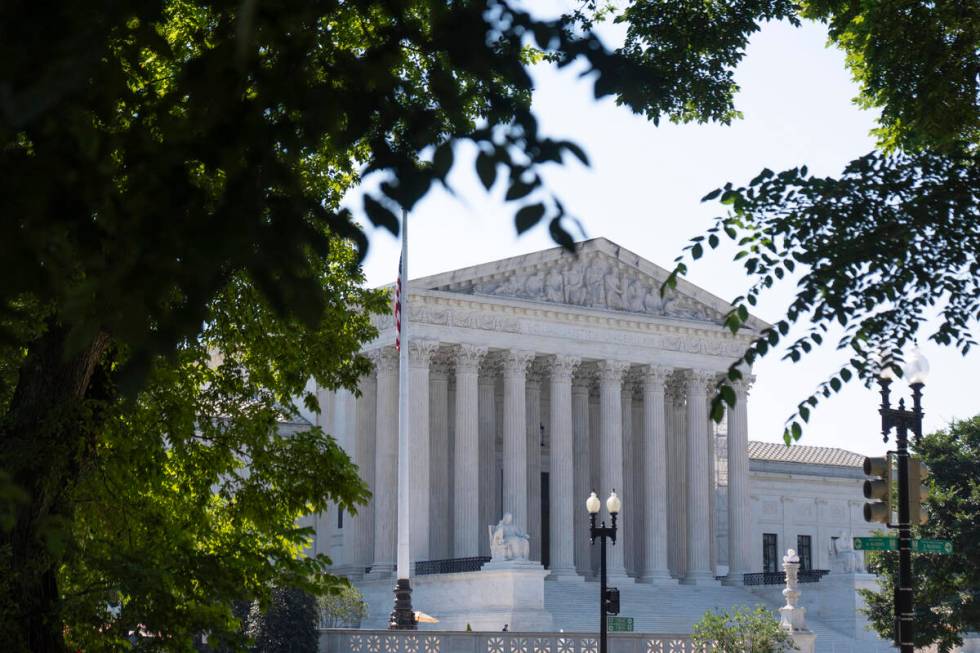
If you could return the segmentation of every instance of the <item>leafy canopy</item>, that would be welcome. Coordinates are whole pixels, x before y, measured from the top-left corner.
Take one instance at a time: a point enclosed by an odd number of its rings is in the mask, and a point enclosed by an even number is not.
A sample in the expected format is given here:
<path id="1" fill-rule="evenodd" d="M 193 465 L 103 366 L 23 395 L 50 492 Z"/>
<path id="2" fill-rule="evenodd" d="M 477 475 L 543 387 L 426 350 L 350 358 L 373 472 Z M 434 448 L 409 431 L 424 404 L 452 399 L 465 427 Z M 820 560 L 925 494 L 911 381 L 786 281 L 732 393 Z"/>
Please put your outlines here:
<path id="1" fill-rule="evenodd" d="M 963 633 L 980 631 L 980 549 L 976 546 L 980 538 L 980 478 L 975 470 L 980 451 L 980 415 L 970 419 L 953 421 L 948 427 L 926 436 L 913 448 L 930 469 L 928 507 L 929 520 L 926 525 L 913 527 L 913 537 L 946 539 L 953 543 L 953 553 L 949 555 L 917 554 L 913 558 L 915 622 L 914 642 L 917 648 L 936 645 L 941 653 L 948 653 L 962 644 Z M 879 577 L 880 591 L 861 590 L 871 625 L 882 638 L 893 638 L 893 593 L 897 582 L 898 552 L 868 553 L 868 569 Z"/>
<path id="2" fill-rule="evenodd" d="M 654 60 L 693 75 L 694 83 L 713 100 L 713 117 L 724 122 L 735 117 L 733 69 L 743 57 L 749 36 L 769 20 L 826 22 L 830 43 L 846 52 L 846 63 L 861 89 L 855 103 L 878 112 L 877 149 L 848 163 L 838 177 L 813 177 L 804 165 L 777 173 L 766 168 L 744 186 L 728 184 L 707 194 L 701 201 L 718 201 L 728 212 L 685 247 L 663 289 L 672 288 L 691 262 L 730 239 L 752 285 L 734 301 L 725 323 L 734 333 L 743 327 L 760 296 L 784 279 L 797 281 L 796 296 L 772 327 L 763 331 L 741 359 L 733 363 L 712 401 L 712 415 L 717 421 L 736 396 L 732 386 L 756 360 L 782 347 L 785 358 L 795 362 L 820 347 L 832 328 L 843 327 L 836 348 L 849 351 L 848 361 L 796 407 L 786 424 L 785 441 L 798 440 L 814 406 L 856 377 L 869 385 L 881 369 L 880 356 L 898 368 L 903 350 L 915 339 L 923 322 L 938 314 L 939 326 L 927 337 L 939 344 L 957 347 L 964 355 L 977 343 L 971 331 L 980 316 L 980 110 L 980 7 L 959 1 L 884 3 L 832 0 L 793 3 L 776 0 L 708 1 L 638 0 L 629 4 L 615 20 L 629 24 L 624 55 L 643 63 Z M 655 119 L 664 109 L 673 120 L 691 120 L 684 102 L 646 93 L 647 103 L 622 93 L 619 100 Z M 787 341 L 794 326 L 804 334 Z"/>

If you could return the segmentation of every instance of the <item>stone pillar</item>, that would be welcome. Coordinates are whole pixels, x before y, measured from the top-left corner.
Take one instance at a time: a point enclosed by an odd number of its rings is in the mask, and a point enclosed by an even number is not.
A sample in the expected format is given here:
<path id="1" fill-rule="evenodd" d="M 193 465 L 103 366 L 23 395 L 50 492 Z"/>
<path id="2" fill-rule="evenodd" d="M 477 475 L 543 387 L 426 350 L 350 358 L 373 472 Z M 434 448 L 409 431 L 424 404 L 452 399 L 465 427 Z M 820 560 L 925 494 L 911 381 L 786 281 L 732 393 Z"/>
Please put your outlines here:
<path id="1" fill-rule="evenodd" d="M 462 345 L 455 352 L 456 399 L 455 403 L 454 496 L 454 558 L 474 557 L 479 555 L 479 536 L 486 525 L 481 525 L 480 486 L 480 448 L 478 371 L 480 363 L 487 351 L 485 347 Z"/>
<path id="2" fill-rule="evenodd" d="M 449 450 L 448 397 L 450 368 L 448 360 L 440 353 L 433 357 L 429 371 L 429 426 L 430 448 L 429 517 L 430 521 L 429 538 L 429 559 L 438 560 L 449 558 L 451 554 L 451 548 L 449 478 L 450 469 Z"/>
<path id="3" fill-rule="evenodd" d="M 371 577 L 383 577 L 395 571 L 397 526 L 397 466 L 398 444 L 398 371 L 399 367 L 398 352 L 393 348 L 383 348 L 376 359 L 377 381 L 375 472 L 374 513 L 374 557 L 371 567 Z"/>
<path id="4" fill-rule="evenodd" d="M 479 456 L 479 507 L 480 521 L 478 529 L 479 556 L 489 556 L 489 539 L 486 526 L 497 523 L 499 519 L 496 513 L 496 498 L 498 494 L 496 452 L 497 417 L 496 400 L 496 383 L 498 368 L 495 360 L 485 357 L 478 380 Z"/>
<path id="5" fill-rule="evenodd" d="M 525 382 L 527 369 L 534 356 L 532 352 L 514 350 L 506 352 L 503 358 L 503 376 L 504 382 L 503 405 L 503 500 L 502 513 L 511 513 L 514 525 L 519 529 L 526 531 L 528 527 L 527 512 L 527 438 Z"/>
<path id="6" fill-rule="evenodd" d="M 605 500 L 611 491 L 616 490 L 621 497 L 623 505 L 618 521 L 617 545 L 609 547 L 607 554 L 607 573 L 611 583 L 631 581 L 626 573 L 624 562 L 624 543 L 630 535 L 625 525 L 629 523 L 630 497 L 623 494 L 623 433 L 621 396 L 624 373 L 629 369 L 629 363 L 621 361 L 601 361 L 598 365 L 600 385 L 600 478 L 601 482 L 598 491 L 605 510 Z"/>
<path id="7" fill-rule="evenodd" d="M 375 479 L 375 441 L 377 402 L 377 379 L 375 369 L 361 378 L 359 386 L 361 395 L 356 399 L 356 435 L 354 460 L 358 467 L 360 477 L 376 497 L 377 490 Z M 353 569 L 351 574 L 355 579 L 363 576 L 364 568 L 371 565 L 374 551 L 374 497 L 368 503 L 358 508 L 357 514 L 351 517 L 350 533 L 351 553 L 348 558 Z M 369 355 L 376 368 L 378 359 L 377 352 L 373 352 Z"/>
<path id="8" fill-rule="evenodd" d="M 558 355 L 550 361 L 550 413 L 549 417 L 551 438 L 549 483 L 550 513 L 550 553 L 549 557 L 550 577 L 554 579 L 583 580 L 576 572 L 574 545 L 577 535 L 586 542 L 585 531 L 574 531 L 577 501 L 574 457 L 575 449 L 575 431 L 573 423 L 572 373 L 581 360 L 574 357 Z M 585 509 L 580 509 L 584 517 Z"/>
<path id="9" fill-rule="evenodd" d="M 633 380 L 628 369 L 622 383 L 620 400 L 622 419 L 621 425 L 622 431 L 622 472 L 623 476 L 622 489 L 618 491 L 621 497 L 629 497 L 628 511 L 624 503 L 624 514 L 620 516 L 620 526 L 625 525 L 629 520 L 629 538 L 617 535 L 617 547 L 622 545 L 625 571 L 631 576 L 635 576 L 637 571 L 634 565 L 635 559 L 635 546 L 637 537 L 640 531 L 636 529 L 637 517 L 642 509 L 638 501 L 639 493 L 636 488 L 633 470 L 633 458 L 632 453 L 634 444 L 632 403 L 633 391 Z"/>
<path id="10" fill-rule="evenodd" d="M 423 340 L 410 340 L 409 345 L 409 384 L 410 390 L 409 423 L 409 467 L 410 561 L 430 560 L 430 507 L 429 503 L 430 481 L 430 437 L 429 402 L 430 360 L 439 343 Z"/>
<path id="11" fill-rule="evenodd" d="M 589 405 L 589 443 L 591 455 L 587 463 L 589 467 L 589 476 L 590 492 L 594 490 L 600 493 L 601 489 L 600 463 L 601 437 L 600 402 L 597 383 L 593 383 L 590 388 Z M 591 577 L 598 577 L 600 559 L 598 546 L 589 546 L 590 557 Z M 597 378 L 597 374 L 593 373 L 594 378 Z"/>
<path id="12" fill-rule="evenodd" d="M 574 451 L 573 464 L 574 484 L 572 501 L 573 517 L 573 533 L 575 566 L 581 577 L 591 576 L 591 549 L 587 535 L 588 527 L 588 519 L 584 502 L 593 488 L 590 477 L 590 462 L 591 458 L 589 436 L 589 391 L 591 379 L 578 373 L 573 380 L 571 388 L 573 443 Z M 553 436 L 552 456 L 555 455 L 554 444 L 556 436 Z"/>
<path id="13" fill-rule="evenodd" d="M 675 372 L 668 382 L 665 399 L 669 410 L 668 434 L 671 459 L 668 481 L 670 486 L 668 494 L 668 526 L 672 540 L 673 565 L 671 569 L 675 578 L 683 578 L 687 568 L 687 441 L 686 414 L 686 390 L 681 373 Z"/>
<path id="14" fill-rule="evenodd" d="M 744 579 L 744 574 L 750 572 L 751 546 L 751 514 L 749 480 L 747 402 L 750 382 L 738 381 L 734 383 L 736 398 L 736 405 L 728 408 L 727 434 L 728 502 L 728 543 L 729 573 L 725 580 L 726 584 L 741 585 Z"/>
<path id="15" fill-rule="evenodd" d="M 525 404 L 527 452 L 527 529 L 530 539 L 530 560 L 541 562 L 541 542 L 543 530 L 541 520 L 541 419 L 541 373 L 533 364 L 526 375 L 525 394 Z"/>
<path id="16" fill-rule="evenodd" d="M 634 575 L 639 577 L 644 567 L 645 537 L 646 529 L 644 519 L 648 499 L 643 490 L 645 472 L 643 466 L 644 455 L 643 450 L 643 418 L 642 387 L 638 376 L 633 395 L 632 420 L 633 446 L 629 453 L 624 453 L 624 457 L 628 457 L 632 461 L 634 478 L 632 493 L 634 497 L 633 519 L 631 523 L 634 544 L 633 551 L 633 563 Z"/>
<path id="17" fill-rule="evenodd" d="M 643 375 L 643 464 L 644 524 L 645 530 L 642 581 L 658 584 L 673 583 L 668 567 L 667 473 L 668 469 L 666 448 L 667 430 L 665 404 L 665 385 L 669 370 L 663 367 L 648 366 Z"/>
<path id="18" fill-rule="evenodd" d="M 715 584 L 711 567 L 710 514 L 710 469 L 706 401 L 707 389 L 714 379 L 714 373 L 700 370 L 692 370 L 686 376 L 687 394 L 687 425 L 688 429 L 687 472 L 688 505 L 687 522 L 687 568 L 684 584 Z"/>

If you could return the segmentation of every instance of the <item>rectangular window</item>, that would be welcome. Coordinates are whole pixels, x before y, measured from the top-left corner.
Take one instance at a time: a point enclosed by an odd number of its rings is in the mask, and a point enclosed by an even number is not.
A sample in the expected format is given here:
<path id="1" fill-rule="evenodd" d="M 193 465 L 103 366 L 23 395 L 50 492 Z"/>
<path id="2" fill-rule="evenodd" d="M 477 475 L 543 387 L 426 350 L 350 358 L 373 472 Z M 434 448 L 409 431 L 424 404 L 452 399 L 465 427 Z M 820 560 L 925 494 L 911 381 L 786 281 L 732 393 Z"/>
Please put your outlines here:
<path id="1" fill-rule="evenodd" d="M 807 571 L 812 569 L 812 554 L 811 535 L 797 535 L 797 551 L 800 561 L 800 571 Z"/>
<path id="2" fill-rule="evenodd" d="M 778 564 L 778 547 L 777 534 L 771 533 L 763 533 L 763 571 L 766 573 L 775 573 L 779 571 Z"/>
<path id="3" fill-rule="evenodd" d="M 343 525 L 344 509 L 342 508 L 338 508 L 338 515 L 337 528 L 339 529 L 343 529 Z"/>

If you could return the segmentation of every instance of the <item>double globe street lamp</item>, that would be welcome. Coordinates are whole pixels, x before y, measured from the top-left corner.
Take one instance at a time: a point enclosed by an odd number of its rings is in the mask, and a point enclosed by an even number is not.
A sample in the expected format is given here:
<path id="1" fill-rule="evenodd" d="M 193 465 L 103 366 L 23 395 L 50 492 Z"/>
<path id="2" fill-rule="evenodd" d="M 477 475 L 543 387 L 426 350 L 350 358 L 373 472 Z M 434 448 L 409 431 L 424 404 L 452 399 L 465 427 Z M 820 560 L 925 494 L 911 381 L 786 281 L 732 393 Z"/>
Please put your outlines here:
<path id="1" fill-rule="evenodd" d="M 606 539 L 610 540 L 615 546 L 617 529 L 617 518 L 622 506 L 621 500 L 613 489 L 606 501 L 606 507 L 611 517 L 611 526 L 607 528 L 604 520 L 597 526 L 596 521 L 601 505 L 600 500 L 594 490 L 586 501 L 586 507 L 590 517 L 590 538 L 592 546 L 597 539 L 601 539 L 600 558 L 600 630 L 599 653 L 607 653 L 607 614 L 619 614 L 619 592 L 617 588 L 607 588 Z"/>

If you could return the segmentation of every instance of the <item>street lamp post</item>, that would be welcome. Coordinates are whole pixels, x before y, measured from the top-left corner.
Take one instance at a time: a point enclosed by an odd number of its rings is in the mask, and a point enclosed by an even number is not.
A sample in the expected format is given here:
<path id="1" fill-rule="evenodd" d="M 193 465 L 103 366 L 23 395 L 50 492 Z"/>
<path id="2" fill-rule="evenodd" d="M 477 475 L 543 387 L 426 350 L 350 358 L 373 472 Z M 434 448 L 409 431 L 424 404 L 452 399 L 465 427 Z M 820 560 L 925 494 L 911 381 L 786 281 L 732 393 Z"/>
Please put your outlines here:
<path id="1" fill-rule="evenodd" d="M 917 445 L 921 437 L 923 414 L 921 404 L 922 391 L 929 369 L 928 362 L 916 347 L 904 370 L 913 393 L 913 406 L 911 410 L 906 409 L 903 398 L 895 409 L 890 406 L 890 387 L 893 376 L 890 368 L 886 366 L 879 377 L 881 400 L 880 410 L 883 440 L 887 443 L 892 429 L 896 431 L 896 448 L 898 487 L 898 525 L 899 569 L 898 586 L 895 593 L 895 642 L 902 653 L 913 653 L 913 628 L 914 624 L 913 599 L 911 512 L 910 479 L 910 455 L 908 449 L 908 431 L 913 431 Z"/>
<path id="2" fill-rule="evenodd" d="M 607 653 L 607 615 L 610 605 L 610 593 L 619 593 L 616 588 L 607 588 L 606 553 L 606 540 L 609 539 L 615 546 L 617 529 L 617 516 L 621 509 L 621 501 L 614 489 L 606 501 L 607 510 L 611 516 L 611 527 L 606 527 L 604 520 L 596 527 L 596 517 L 600 509 L 600 500 L 594 490 L 585 503 L 590 516 L 590 543 L 595 544 L 597 538 L 601 540 L 600 559 L 600 628 L 599 653 Z"/>

